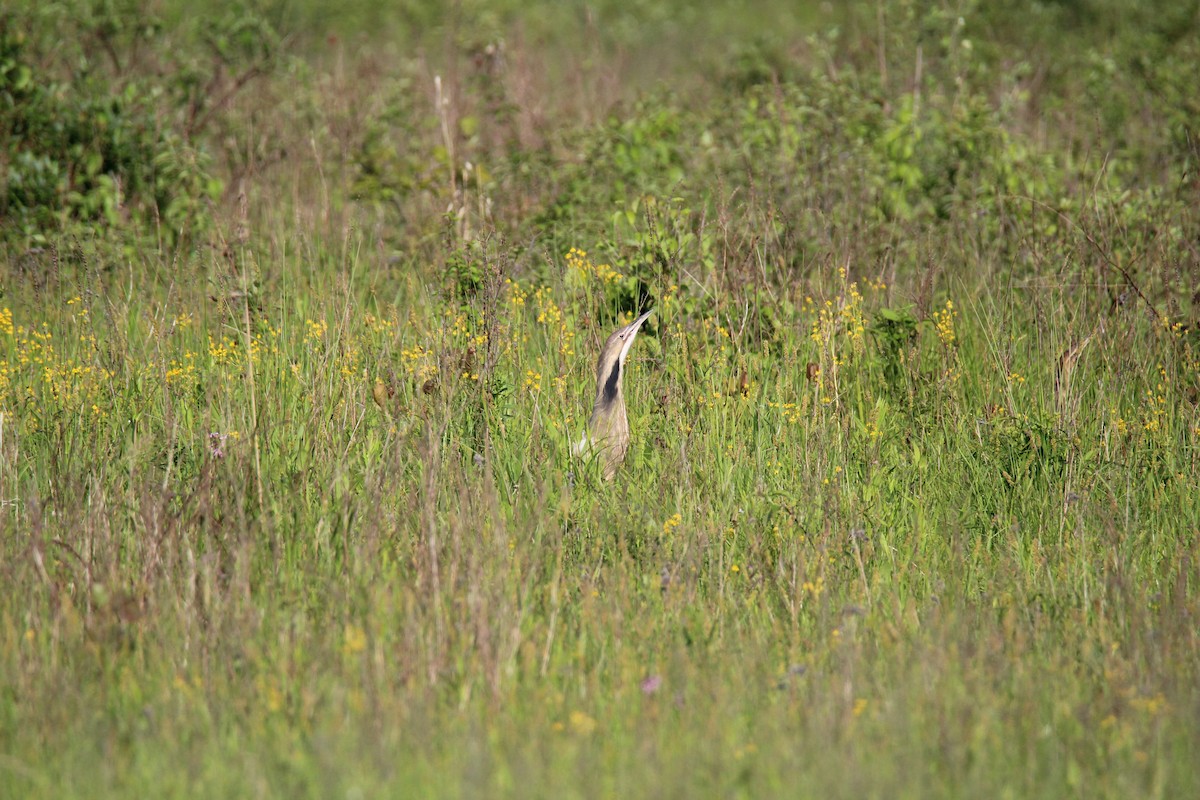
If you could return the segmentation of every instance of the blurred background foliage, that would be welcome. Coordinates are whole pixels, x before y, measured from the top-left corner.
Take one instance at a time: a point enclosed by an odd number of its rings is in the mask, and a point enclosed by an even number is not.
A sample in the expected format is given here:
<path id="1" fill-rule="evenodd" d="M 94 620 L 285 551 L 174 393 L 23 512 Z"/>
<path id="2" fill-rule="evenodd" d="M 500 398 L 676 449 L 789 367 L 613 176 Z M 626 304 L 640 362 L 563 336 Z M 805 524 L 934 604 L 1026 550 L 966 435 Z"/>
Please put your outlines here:
<path id="1" fill-rule="evenodd" d="M 3 234 L 6 241 L 37 245 L 77 224 L 103 227 L 169 246 L 205 235 L 214 215 L 236 210 L 238 193 L 282 164 L 304 159 L 320 172 L 324 203 L 374 205 L 401 244 L 438 235 L 436 217 L 457 199 L 459 215 L 479 216 L 516 238 L 556 234 L 564 224 L 603 231 L 617 211 L 647 194 L 685 196 L 692 210 L 715 209 L 720 193 L 748 187 L 781 195 L 777 211 L 798 224 L 804 210 L 834 217 L 849 209 L 865 223 L 926 217 L 948 220 L 965 210 L 990 216 L 999 235 L 1015 202 L 1076 215 L 1098 187 L 1113 198 L 1152 187 L 1185 203 L 1196 201 L 1199 48 L 1197 2 L 891 2 L 848 4 L 741 2 L 701 7 L 661 0 L 631 3 L 401 2 L 396 3 L 218 2 L 196 11 L 190 4 L 148 0 L 11 3 L 0 17 L 0 110 Z"/>

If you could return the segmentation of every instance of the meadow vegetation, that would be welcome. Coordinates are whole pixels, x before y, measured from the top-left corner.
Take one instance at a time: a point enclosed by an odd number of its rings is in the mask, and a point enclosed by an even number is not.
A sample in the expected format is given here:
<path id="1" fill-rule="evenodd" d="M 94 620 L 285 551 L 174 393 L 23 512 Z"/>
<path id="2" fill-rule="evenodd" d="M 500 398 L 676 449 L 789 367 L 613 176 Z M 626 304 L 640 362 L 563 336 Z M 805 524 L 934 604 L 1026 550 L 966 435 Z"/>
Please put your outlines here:
<path id="1" fill-rule="evenodd" d="M 1159 797 L 1200 797 L 1200 92 L 1200 8 L 1193 0 L 1009 2 L 883 0 L 855 5 L 748 0 L 701 11 L 677 0 L 415 3 L 214 2 L 201 12 L 175 0 L 17 0 L 0 18 L 0 796 Z M 611 330 L 652 305 L 624 377 L 633 445 L 614 481 L 569 452 L 590 414 L 597 349 Z"/>

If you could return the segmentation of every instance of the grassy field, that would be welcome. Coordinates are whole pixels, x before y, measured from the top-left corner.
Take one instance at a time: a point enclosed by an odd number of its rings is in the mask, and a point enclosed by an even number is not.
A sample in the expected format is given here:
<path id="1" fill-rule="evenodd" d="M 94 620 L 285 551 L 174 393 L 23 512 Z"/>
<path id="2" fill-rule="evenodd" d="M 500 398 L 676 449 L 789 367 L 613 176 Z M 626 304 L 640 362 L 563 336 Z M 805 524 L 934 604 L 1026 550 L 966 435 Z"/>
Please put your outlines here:
<path id="1" fill-rule="evenodd" d="M 678 2 L 420 5 L 219 4 L 198 15 L 170 2 L 24 3 L 0 15 L 4 199 L 0 296 L 0 797 L 1200 797 L 1200 193 L 1200 22 L 1195 3 L 1009 3 L 727 4 L 702 15 Z M 633 444 L 613 482 L 570 450 L 590 415 L 597 351 L 609 332 L 652 305 L 624 377 Z"/>

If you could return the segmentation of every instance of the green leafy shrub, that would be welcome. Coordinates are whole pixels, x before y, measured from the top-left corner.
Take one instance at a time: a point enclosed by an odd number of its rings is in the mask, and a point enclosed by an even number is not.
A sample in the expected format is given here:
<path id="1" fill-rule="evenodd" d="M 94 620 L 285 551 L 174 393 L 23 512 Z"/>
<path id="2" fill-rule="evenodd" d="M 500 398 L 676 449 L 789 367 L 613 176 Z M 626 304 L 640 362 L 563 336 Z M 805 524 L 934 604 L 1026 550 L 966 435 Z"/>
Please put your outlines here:
<path id="1" fill-rule="evenodd" d="M 574 231 L 584 227 L 594 234 L 603 232 L 614 214 L 618 214 L 644 195 L 670 196 L 681 192 L 689 178 L 688 145 L 695 141 L 695 122 L 671 96 L 667 95 L 642 102 L 627 114 L 610 117 L 603 125 L 584 133 L 580 147 L 584 154 L 578 163 L 568 165 L 564 188 L 539 219 L 540 224 L 550 227 L 569 221 Z"/>
<path id="2" fill-rule="evenodd" d="M 74 223 L 120 224 L 122 211 L 127 209 L 146 219 L 163 219 L 173 233 L 203 222 L 207 215 L 201 201 L 214 198 L 221 187 L 210 175 L 203 157 L 158 123 L 153 92 L 132 82 L 122 89 L 88 72 L 60 81 L 45 64 L 47 55 L 35 51 L 17 19 L 11 14 L 0 17 L 0 129 L 4 135 L 4 190 L 0 202 L 5 234 L 36 243 Z"/>
<path id="3" fill-rule="evenodd" d="M 232 8 L 216 19 L 166 35 L 150 5 L 139 0 L 114 3 L 71 3 L 7 12 L 0 16 L 0 143 L 0 236 L 36 244 L 77 226 L 121 227 L 132 221 L 130 232 L 154 231 L 169 242 L 191 240 L 210 225 L 212 204 L 223 190 L 203 135 L 230 110 L 232 98 L 254 79 L 268 73 L 279 63 L 279 37 L 265 20 L 249 10 Z"/>

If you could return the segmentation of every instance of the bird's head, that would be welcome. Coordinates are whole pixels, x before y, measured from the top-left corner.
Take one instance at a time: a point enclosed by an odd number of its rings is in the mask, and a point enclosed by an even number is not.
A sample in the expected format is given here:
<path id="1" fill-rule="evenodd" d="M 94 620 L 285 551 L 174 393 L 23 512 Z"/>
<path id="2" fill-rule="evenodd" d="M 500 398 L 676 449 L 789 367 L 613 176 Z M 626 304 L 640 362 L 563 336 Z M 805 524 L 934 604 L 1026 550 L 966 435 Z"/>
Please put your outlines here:
<path id="1" fill-rule="evenodd" d="M 603 346 L 597 366 L 598 393 L 597 402 L 608 403 L 614 401 L 620 391 L 621 375 L 628 352 L 640 328 L 653 311 L 652 309 L 642 314 L 629 324 L 612 333 Z"/>

